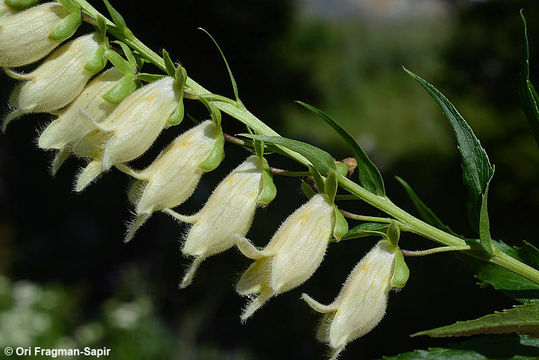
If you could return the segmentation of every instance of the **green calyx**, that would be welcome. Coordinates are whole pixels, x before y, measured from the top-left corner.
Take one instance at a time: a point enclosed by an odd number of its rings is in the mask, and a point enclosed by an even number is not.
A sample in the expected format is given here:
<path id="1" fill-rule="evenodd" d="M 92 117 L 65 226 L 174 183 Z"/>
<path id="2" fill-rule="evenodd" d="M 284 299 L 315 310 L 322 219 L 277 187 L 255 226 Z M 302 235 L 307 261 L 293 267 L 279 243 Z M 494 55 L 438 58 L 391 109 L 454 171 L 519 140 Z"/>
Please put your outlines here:
<path id="1" fill-rule="evenodd" d="M 6 4 L 7 5 L 12 8 L 19 11 L 27 9 L 37 4 L 41 0 L 4 0 Z"/>
<path id="2" fill-rule="evenodd" d="M 70 38 L 76 32 L 78 28 L 82 23 L 82 15 L 80 11 L 74 12 L 70 14 L 63 18 L 53 31 L 48 36 L 50 40 L 61 42 L 65 40 Z"/>
<path id="3" fill-rule="evenodd" d="M 105 45 L 101 44 L 98 48 L 90 60 L 86 63 L 85 68 L 85 70 L 93 74 L 95 74 L 99 72 L 106 66 L 107 60 L 106 56 L 105 55 Z"/>
<path id="4" fill-rule="evenodd" d="M 273 181 L 273 177 L 266 159 L 262 157 L 261 160 L 263 168 L 262 172 L 261 187 L 258 198 L 257 199 L 257 203 L 261 205 L 267 205 L 273 201 L 277 194 L 277 189 Z"/>
<path id="5" fill-rule="evenodd" d="M 334 212 L 335 218 L 335 223 L 333 231 L 333 236 L 337 242 L 341 240 L 348 232 L 349 228 L 348 223 L 343 215 L 336 205 L 333 205 Z"/>
<path id="6" fill-rule="evenodd" d="M 406 284 L 409 278 L 410 272 L 408 267 L 404 259 L 402 251 L 398 248 L 396 248 L 395 251 L 394 268 L 392 277 L 390 281 L 390 286 L 393 288 L 399 289 L 403 288 Z"/>
<path id="7" fill-rule="evenodd" d="M 219 133 L 216 141 L 210 153 L 207 157 L 198 167 L 204 171 L 204 172 L 208 172 L 212 171 L 217 168 L 225 157 L 224 146 L 225 141 L 224 136 L 222 132 L 219 127 Z"/>
<path id="8" fill-rule="evenodd" d="M 127 74 L 122 77 L 112 88 L 103 95 L 103 99 L 110 103 L 114 104 L 118 104 L 124 99 L 135 91 L 137 90 L 139 83 L 135 75 L 136 74 Z"/>
<path id="9" fill-rule="evenodd" d="M 391 244 L 394 248 L 398 248 L 398 243 L 400 239 L 400 228 L 399 226 L 396 222 L 392 221 L 388 226 L 386 234 L 387 239 L 389 240 Z"/>
<path id="10" fill-rule="evenodd" d="M 184 92 L 185 84 L 187 79 L 187 75 L 186 70 L 182 66 L 178 66 L 175 70 L 174 75 L 175 81 L 178 88 L 179 98 L 177 106 L 174 112 L 168 120 L 167 122 L 169 126 L 173 126 L 178 125 L 183 121 L 185 113 L 184 106 Z"/>

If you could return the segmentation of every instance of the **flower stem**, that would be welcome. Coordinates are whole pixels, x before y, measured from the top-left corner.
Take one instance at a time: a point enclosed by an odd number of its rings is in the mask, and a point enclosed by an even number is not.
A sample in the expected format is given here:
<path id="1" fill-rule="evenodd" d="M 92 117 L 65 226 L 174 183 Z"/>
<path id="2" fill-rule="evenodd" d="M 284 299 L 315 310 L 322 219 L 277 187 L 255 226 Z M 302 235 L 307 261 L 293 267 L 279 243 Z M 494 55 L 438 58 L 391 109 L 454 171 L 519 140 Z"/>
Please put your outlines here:
<path id="1" fill-rule="evenodd" d="M 338 175 L 338 181 L 340 186 L 351 194 L 391 216 L 404 225 L 407 230 L 449 247 L 467 247 L 466 241 L 462 239 L 439 229 L 413 216 L 392 203 L 389 198 L 373 194 L 361 186 L 341 175 Z M 272 136 L 281 136 L 254 115 L 240 102 L 218 95 L 213 94 L 189 77 L 186 82 L 186 91 L 194 97 L 201 96 L 221 110 L 249 127 L 261 135 Z M 164 59 L 145 45 L 129 31 L 121 32 L 111 21 L 106 19 L 109 32 L 119 40 L 136 50 L 150 62 L 163 71 L 166 70 Z M 529 279 L 539 284 L 539 271 L 513 258 L 500 250 L 499 250 L 487 261 L 505 268 Z M 85 0 L 74 0 L 90 18 L 96 20 L 99 12 Z M 312 164 L 302 155 L 283 147 L 278 147 L 282 152 L 299 163 L 308 166 Z"/>
<path id="2" fill-rule="evenodd" d="M 404 256 L 424 256 L 439 253 L 453 251 L 460 251 L 469 250 L 472 248 L 471 247 L 467 245 L 465 246 L 448 246 L 438 247 L 430 249 L 424 250 L 418 250 L 414 251 L 410 250 L 406 250 L 401 248 L 401 250 Z"/>

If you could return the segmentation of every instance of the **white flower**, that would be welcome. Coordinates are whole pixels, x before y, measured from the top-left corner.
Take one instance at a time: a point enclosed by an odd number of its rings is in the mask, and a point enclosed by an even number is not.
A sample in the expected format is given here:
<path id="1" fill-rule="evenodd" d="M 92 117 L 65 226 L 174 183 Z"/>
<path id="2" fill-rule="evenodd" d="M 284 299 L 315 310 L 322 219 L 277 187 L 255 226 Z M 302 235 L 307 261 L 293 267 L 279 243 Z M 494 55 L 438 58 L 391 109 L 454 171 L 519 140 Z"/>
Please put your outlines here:
<path id="1" fill-rule="evenodd" d="M 127 234 L 125 241 L 129 241 L 133 236 L 135 232 L 150 216 L 154 212 L 175 207 L 181 204 L 191 196 L 204 172 L 199 166 L 208 156 L 212 150 L 220 134 L 214 123 L 208 119 L 177 137 L 159 156 L 152 164 L 145 169 L 133 175 L 139 180 L 131 187 L 131 197 L 136 206 L 136 217 Z"/>
<path id="2" fill-rule="evenodd" d="M 204 206 L 197 214 L 190 216 L 173 216 L 185 222 L 193 223 L 186 236 L 182 250 L 183 254 L 195 257 L 181 284 L 182 289 L 190 284 L 200 263 L 206 258 L 229 249 L 235 245 L 238 237 L 244 237 L 250 228 L 255 212 L 259 195 L 262 188 L 262 176 L 264 169 L 259 158 L 253 155 L 248 158 L 228 175 L 216 188 Z"/>
<path id="3" fill-rule="evenodd" d="M 168 119 L 174 111 L 178 103 L 181 94 L 176 82 L 173 78 L 168 76 L 151 83 L 139 89 L 123 100 L 105 120 L 95 125 L 100 131 L 82 140 L 82 144 L 78 144 L 73 151 L 77 153 L 85 153 L 94 160 L 83 171 L 77 180 L 76 191 L 81 191 L 96 177 L 101 173 L 108 170 L 112 167 L 132 160 L 140 156 L 150 147 L 166 124 Z"/>
<path id="4" fill-rule="evenodd" d="M 0 18 L 0 67 L 16 67 L 30 64 L 44 57 L 52 51 L 61 42 L 49 39 L 49 35 L 69 13 L 61 4 L 54 2 L 49 2 L 9 16 L 4 16 Z M 13 11 L 2 1 L 1 12 Z"/>
<path id="5" fill-rule="evenodd" d="M 316 311 L 325 314 L 317 334 L 319 340 L 327 343 L 333 350 L 332 358 L 335 359 L 348 343 L 364 335 L 373 329 L 381 320 L 385 314 L 396 255 L 396 249 L 388 240 L 381 240 L 370 251 L 356 266 L 350 274 L 336 299 L 329 305 L 322 305 L 305 294 L 301 297 Z"/>
<path id="6" fill-rule="evenodd" d="M 241 316 L 241 320 L 246 320 L 273 295 L 282 293 L 300 285 L 313 275 L 323 259 L 328 243 L 331 239 L 335 223 L 334 208 L 324 195 L 315 195 L 310 200 L 288 217 L 275 234 L 267 246 L 261 251 L 257 249 L 245 238 L 238 241 L 238 247 L 245 256 L 256 260 L 245 272 L 237 284 L 236 290 L 242 295 L 259 294 L 246 308 Z"/>
<path id="7" fill-rule="evenodd" d="M 58 155 L 60 157 L 67 152 L 67 156 L 74 148 L 80 152 L 74 152 L 80 156 L 86 156 L 91 155 L 87 150 L 79 151 L 84 147 L 85 142 L 79 143 L 84 137 L 92 132 L 97 133 L 99 131 L 94 124 L 100 123 L 112 113 L 116 105 L 109 103 L 103 99 L 103 95 L 113 87 L 124 76 L 115 68 L 111 68 L 100 75 L 90 82 L 78 97 L 60 114 L 58 118 L 49 124 L 41 134 L 38 141 L 38 146 L 43 149 L 54 149 L 59 150 Z M 55 168 L 62 164 L 53 164 L 53 173 L 57 169 Z M 87 142 L 90 137 L 86 137 Z"/>
<path id="8" fill-rule="evenodd" d="M 16 109 L 4 119 L 3 128 L 13 119 L 26 113 L 39 112 L 52 112 L 62 108 L 72 102 L 83 90 L 88 81 L 94 74 L 84 68 L 100 45 L 98 34 L 89 34 L 71 41 L 55 51 L 36 69 L 28 74 L 18 74 L 11 72 L 7 74 L 21 80 L 27 80 L 15 89 L 10 99 L 10 105 Z"/>

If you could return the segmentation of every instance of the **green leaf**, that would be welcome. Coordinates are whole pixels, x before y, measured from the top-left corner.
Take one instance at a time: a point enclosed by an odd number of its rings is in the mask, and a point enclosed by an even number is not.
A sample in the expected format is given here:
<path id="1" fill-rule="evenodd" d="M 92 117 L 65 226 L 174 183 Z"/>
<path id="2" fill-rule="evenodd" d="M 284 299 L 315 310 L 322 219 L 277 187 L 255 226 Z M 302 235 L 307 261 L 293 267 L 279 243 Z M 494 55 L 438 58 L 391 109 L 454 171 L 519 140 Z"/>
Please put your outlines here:
<path id="1" fill-rule="evenodd" d="M 417 75 L 404 68 L 409 75 L 421 84 L 424 88 L 435 100 L 441 108 L 445 116 L 449 121 L 456 137 L 459 151 L 461 155 L 463 175 L 463 180 L 468 192 L 467 211 L 468 209 L 468 218 L 474 230 L 479 231 L 479 218 L 482 196 L 490 179 L 493 174 L 493 168 L 486 152 L 468 124 L 451 102 L 438 90 L 432 85 Z"/>
<path id="2" fill-rule="evenodd" d="M 173 62 L 170 57 L 169 53 L 164 49 L 163 48 L 162 52 L 165 65 L 167 74 L 172 77 L 175 77 L 176 69 L 176 68 Z"/>
<path id="3" fill-rule="evenodd" d="M 298 153 L 307 158 L 318 172 L 323 176 L 327 176 L 331 170 L 336 170 L 335 162 L 330 154 L 312 145 L 300 141 L 278 136 L 266 136 L 246 134 L 240 134 L 241 136 L 262 141 L 283 147 Z"/>
<path id="4" fill-rule="evenodd" d="M 215 45 L 219 51 L 227 69 L 229 76 L 233 89 L 235 100 L 239 103 L 241 103 L 239 96 L 237 84 L 234 77 L 230 67 L 226 58 L 218 43 L 217 42 L 210 33 L 200 26 L 198 29 L 202 31 L 207 35 L 208 35 Z"/>
<path id="5" fill-rule="evenodd" d="M 444 224 L 436 214 L 421 200 L 409 184 L 404 180 L 396 175 L 396 180 L 401 184 L 407 193 L 419 215 L 424 221 L 431 225 L 447 232 L 454 233 L 448 226 Z"/>
<path id="6" fill-rule="evenodd" d="M 316 195 L 315 191 L 312 188 L 309 184 L 304 181 L 302 181 L 301 185 L 301 189 L 307 197 L 309 199 Z"/>
<path id="7" fill-rule="evenodd" d="M 80 12 L 76 12 L 70 14 L 63 18 L 53 31 L 48 35 L 49 39 L 61 42 L 65 40 L 70 38 L 76 32 L 78 28 L 82 23 L 82 18 Z"/>
<path id="8" fill-rule="evenodd" d="M 315 184 L 316 188 L 316 189 L 319 193 L 324 194 L 326 190 L 325 189 L 325 184 L 324 179 L 316 169 L 312 167 L 310 167 L 310 172 Z"/>
<path id="9" fill-rule="evenodd" d="M 482 200 L 480 212 L 479 232 L 480 236 L 480 244 L 482 249 L 491 256 L 494 254 L 494 249 L 491 236 L 490 229 L 490 223 L 488 213 L 488 195 L 491 178 L 488 182 L 484 193 L 482 196 Z"/>
<path id="10" fill-rule="evenodd" d="M 496 334 L 518 332 L 518 333 L 530 335 L 534 337 L 539 337 L 539 303 L 518 305 L 506 310 L 487 315 L 477 319 L 465 321 L 459 321 L 454 324 L 420 332 L 411 335 L 412 337 L 419 336 L 442 337 L 467 336 L 479 334 Z"/>
<path id="11" fill-rule="evenodd" d="M 103 99 L 112 104 L 118 104 L 128 96 L 138 89 L 138 82 L 134 74 L 127 74 L 120 79 L 112 88 L 103 95 Z"/>
<path id="12" fill-rule="evenodd" d="M 41 0 L 4 0 L 5 3 L 9 6 L 16 10 L 20 10 L 19 11 L 27 9 L 37 4 Z"/>
<path id="13" fill-rule="evenodd" d="M 347 240 L 366 237 L 373 236 L 384 238 L 386 238 L 387 229 L 389 224 L 375 223 L 363 223 L 349 230 L 342 240 Z"/>
<path id="14" fill-rule="evenodd" d="M 335 223 L 333 232 L 333 236 L 337 242 L 343 239 L 343 238 L 348 232 L 349 227 L 347 222 L 344 216 L 334 204 Z"/>
<path id="15" fill-rule="evenodd" d="M 105 4 L 113 22 L 118 28 L 120 31 L 124 32 L 127 28 L 126 23 L 124 19 L 118 11 L 112 7 L 108 0 L 103 0 Z"/>
<path id="16" fill-rule="evenodd" d="M 353 150 L 354 156 L 358 164 L 358 171 L 360 184 L 365 188 L 376 195 L 385 196 L 385 189 L 383 179 L 380 172 L 374 163 L 370 159 L 360 145 L 352 135 L 338 123 L 327 114 L 313 106 L 300 101 L 296 101 L 297 103 L 306 108 L 318 116 L 337 131 L 337 132 Z"/>
<path id="17" fill-rule="evenodd" d="M 528 279 L 496 265 L 488 263 L 466 256 L 461 258 L 468 262 L 476 273 L 476 277 L 479 281 L 479 286 L 491 286 L 518 301 L 524 303 L 532 303 L 538 301 L 539 297 L 539 285 Z M 515 258 L 535 268 L 539 268 L 539 250 L 530 243 L 526 242 L 520 247 L 511 247 L 504 243 L 499 241 L 493 241 L 498 248 Z"/>
<path id="18" fill-rule="evenodd" d="M 119 54 L 115 51 L 109 49 L 105 51 L 105 55 L 107 58 L 113 65 L 115 67 L 123 74 L 125 75 L 130 74 L 134 74 L 136 70 L 133 65 L 132 65 Z"/>
<path id="19" fill-rule="evenodd" d="M 525 335 L 510 334 L 506 335 L 487 335 L 476 337 L 469 341 L 453 344 L 448 344 L 446 348 L 430 348 L 426 350 L 417 350 L 392 356 L 382 358 L 386 360 L 476 360 L 499 359 L 535 359 L 539 358 L 539 339 L 535 339 Z"/>
<path id="20" fill-rule="evenodd" d="M 520 77 L 521 83 L 521 97 L 523 108 L 537 144 L 539 145 L 539 100 L 534 87 L 530 80 L 529 50 L 529 46 L 527 30 L 527 25 L 523 10 L 521 10 L 520 14 L 523 26 L 523 55 L 521 75 Z"/>

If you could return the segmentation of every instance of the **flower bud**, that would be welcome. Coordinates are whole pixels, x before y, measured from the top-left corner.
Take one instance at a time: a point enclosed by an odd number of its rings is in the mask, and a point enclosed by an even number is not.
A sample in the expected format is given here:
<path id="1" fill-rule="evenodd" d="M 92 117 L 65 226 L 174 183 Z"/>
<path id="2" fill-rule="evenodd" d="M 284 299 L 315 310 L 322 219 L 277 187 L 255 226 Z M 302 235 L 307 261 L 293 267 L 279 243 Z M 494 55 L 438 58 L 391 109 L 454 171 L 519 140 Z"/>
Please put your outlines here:
<path id="1" fill-rule="evenodd" d="M 180 220 L 193 223 L 186 236 L 182 251 L 186 255 L 195 256 L 194 261 L 181 283 L 182 288 L 190 284 L 200 263 L 206 258 L 229 249 L 235 245 L 238 237 L 244 237 L 250 228 L 255 212 L 262 187 L 262 178 L 264 171 L 263 165 L 257 156 L 250 156 L 227 176 L 216 188 L 202 209 L 196 214 L 192 216 L 179 218 Z"/>
<path id="2" fill-rule="evenodd" d="M 61 150 L 67 146 L 71 146 L 86 136 L 87 134 L 96 129 L 94 123 L 100 123 L 111 114 L 116 106 L 105 101 L 102 96 L 113 87 L 124 76 L 115 68 L 111 68 L 94 79 L 57 119 L 50 123 L 44 131 L 40 135 L 38 143 L 39 147 L 43 149 L 54 149 Z"/>
<path id="3" fill-rule="evenodd" d="M 328 243 L 331 239 L 335 222 L 335 218 L 333 206 L 324 195 L 315 195 L 306 203 L 287 218 L 265 248 L 261 251 L 257 249 L 245 238 L 238 241 L 238 247 L 245 256 L 256 260 L 245 272 L 238 282 L 236 289 L 240 295 L 259 294 L 245 309 L 241 316 L 241 320 L 246 320 L 272 296 L 287 291 L 300 285 L 313 275 L 323 259 Z"/>
<path id="4" fill-rule="evenodd" d="M 44 57 L 52 51 L 61 42 L 49 39 L 49 34 L 59 25 L 63 18 L 71 14 L 61 4 L 54 2 L 49 2 L 9 16 L 0 17 L 0 67 L 16 67 L 30 64 Z M 7 7 L 2 0 L 2 8 Z"/>
<path id="5" fill-rule="evenodd" d="M 124 241 L 129 241 L 137 230 L 150 216 L 154 212 L 175 207 L 181 204 L 191 196 L 204 172 L 199 166 L 208 156 L 221 134 L 212 121 L 207 120 L 177 137 L 158 157 L 153 163 L 136 175 L 139 180 L 133 186 L 131 192 L 135 200 L 137 218 L 131 225 Z"/>
<path id="6" fill-rule="evenodd" d="M 143 87 L 128 96 L 101 125 L 102 130 L 112 132 L 111 138 L 106 144 L 102 162 L 102 167 L 105 172 L 114 165 L 130 161 L 140 156 L 150 147 L 166 124 L 168 119 L 175 109 L 180 98 L 181 93 L 174 79 L 168 76 Z"/>
<path id="7" fill-rule="evenodd" d="M 99 47 L 99 36 L 95 34 L 82 36 L 71 41 L 55 51 L 34 71 L 26 75 L 11 73 L 7 73 L 18 79 L 27 81 L 16 88 L 10 99 L 10 105 L 16 109 L 4 119 L 4 129 L 11 120 L 23 114 L 35 112 L 50 112 L 60 109 L 74 100 L 84 88 L 88 81 L 94 74 L 84 68 Z"/>
<path id="8" fill-rule="evenodd" d="M 383 318 L 386 309 L 390 287 L 390 283 L 393 273 L 397 249 L 387 239 L 378 242 L 356 266 L 350 274 L 336 299 L 329 305 L 322 305 L 305 294 L 301 297 L 316 311 L 325 314 L 317 334 L 319 340 L 328 344 L 333 350 L 332 359 L 335 359 L 348 343 L 364 335 L 373 329 Z"/>

